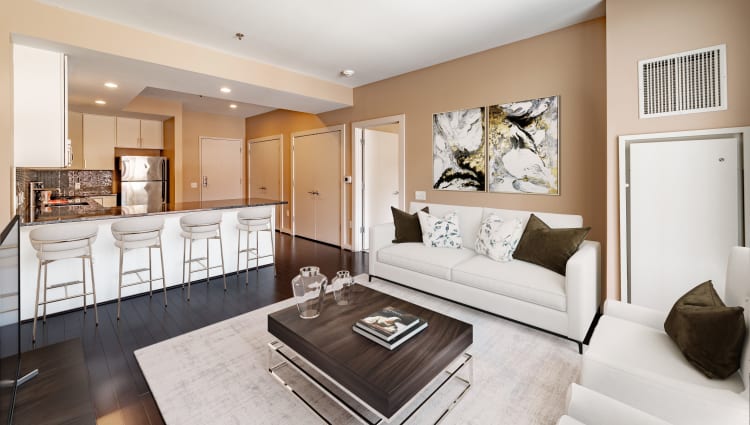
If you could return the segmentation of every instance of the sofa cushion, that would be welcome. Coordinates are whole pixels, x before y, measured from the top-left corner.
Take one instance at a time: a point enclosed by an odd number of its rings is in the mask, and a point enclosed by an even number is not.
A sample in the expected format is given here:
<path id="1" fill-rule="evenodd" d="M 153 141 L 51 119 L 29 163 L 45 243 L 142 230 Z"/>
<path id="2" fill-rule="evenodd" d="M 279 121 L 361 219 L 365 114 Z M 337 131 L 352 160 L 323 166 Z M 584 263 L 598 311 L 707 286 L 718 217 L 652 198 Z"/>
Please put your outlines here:
<path id="1" fill-rule="evenodd" d="M 739 370 L 745 335 L 745 319 L 742 306 L 730 307 L 725 306 L 709 280 L 693 288 L 677 300 L 664 323 L 664 329 L 684 355 L 686 359 L 709 378 L 724 379 Z"/>
<path id="2" fill-rule="evenodd" d="M 430 214 L 441 217 L 451 212 L 457 212 L 459 219 L 459 227 L 461 231 L 462 244 L 464 248 L 474 249 L 477 233 L 483 217 L 483 208 L 477 207 L 453 205 L 435 204 L 428 204 L 420 202 L 411 202 L 409 211 L 414 212 L 427 206 L 430 208 Z"/>
<path id="3" fill-rule="evenodd" d="M 507 262 L 513 259 L 512 255 L 519 241 L 524 229 L 522 222 L 517 218 L 513 218 L 504 220 L 495 214 L 490 214 L 482 221 L 475 245 L 475 251 L 479 254 L 485 255 L 496 261 Z"/>
<path id="4" fill-rule="evenodd" d="M 514 258 L 540 265 L 565 276 L 567 260 L 576 252 L 590 230 L 590 227 L 580 228 L 569 228 L 553 229 L 532 213 L 523 234 L 514 253 Z"/>
<path id="5" fill-rule="evenodd" d="M 565 278 L 559 274 L 539 266 L 519 260 L 503 263 L 494 261 L 486 257 L 478 255 L 457 265 L 453 270 L 453 281 L 459 283 L 476 288 L 561 311 L 566 311 Z"/>
<path id="6" fill-rule="evenodd" d="M 436 217 L 422 211 L 418 211 L 417 213 L 422 231 L 422 240 L 425 245 L 429 247 L 461 249 L 462 245 L 461 233 L 458 222 L 458 216 L 456 212 L 451 212 L 442 217 Z"/>
<path id="7" fill-rule="evenodd" d="M 475 251 L 467 249 L 439 248 L 428 247 L 421 243 L 405 243 L 401 244 L 391 245 L 377 251 L 377 258 L 379 262 L 435 277 L 450 280 L 452 275 L 451 270 L 455 265 L 464 261 L 476 255 Z"/>
<path id="8" fill-rule="evenodd" d="M 581 227 L 583 224 L 583 219 L 581 215 L 565 214 L 549 213 L 533 212 L 534 214 L 552 228 L 570 228 Z M 485 218 L 490 214 L 496 214 L 504 220 L 515 218 L 520 219 L 525 226 L 532 212 L 529 211 L 502 209 L 488 208 L 484 208 L 483 217 Z"/>
<path id="9" fill-rule="evenodd" d="M 738 373 L 724 380 L 709 379 L 689 363 L 667 334 L 653 328 L 610 316 L 604 314 L 601 318 L 591 339 L 587 355 L 592 355 L 621 371 L 623 379 L 629 379 L 630 375 L 657 377 L 673 382 L 677 385 L 690 384 L 701 387 L 727 390 L 739 394 L 745 388 Z"/>
<path id="10" fill-rule="evenodd" d="M 417 213 L 411 214 L 391 206 L 391 210 L 394 222 L 395 236 L 393 243 L 422 242 L 422 231 Z M 421 210 L 429 214 L 429 207 L 425 207 Z"/>

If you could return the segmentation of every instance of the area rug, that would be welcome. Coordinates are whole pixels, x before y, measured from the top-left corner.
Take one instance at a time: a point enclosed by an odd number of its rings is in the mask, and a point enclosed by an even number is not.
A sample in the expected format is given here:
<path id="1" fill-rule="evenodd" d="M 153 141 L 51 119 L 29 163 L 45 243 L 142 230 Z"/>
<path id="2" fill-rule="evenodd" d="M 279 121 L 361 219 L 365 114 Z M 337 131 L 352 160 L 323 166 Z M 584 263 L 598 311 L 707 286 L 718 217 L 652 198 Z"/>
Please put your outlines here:
<path id="1" fill-rule="evenodd" d="M 274 339 L 267 331 L 267 314 L 292 305 L 294 299 L 289 299 L 138 350 L 135 355 L 165 421 L 171 425 L 194 424 L 289 424 L 323 423 L 308 408 L 268 373 L 268 342 Z M 576 344 L 558 337 L 397 285 L 375 279 L 368 283 L 366 274 L 355 278 L 359 283 L 472 324 L 474 328 L 474 343 L 469 351 L 474 357 L 474 380 L 471 388 L 442 423 L 452 424 L 554 424 L 563 413 L 567 388 L 576 378 L 580 369 L 580 360 Z M 289 380 L 335 423 L 356 423 L 346 412 L 290 369 Z M 434 421 L 428 405 L 408 423 L 428 423 Z"/>

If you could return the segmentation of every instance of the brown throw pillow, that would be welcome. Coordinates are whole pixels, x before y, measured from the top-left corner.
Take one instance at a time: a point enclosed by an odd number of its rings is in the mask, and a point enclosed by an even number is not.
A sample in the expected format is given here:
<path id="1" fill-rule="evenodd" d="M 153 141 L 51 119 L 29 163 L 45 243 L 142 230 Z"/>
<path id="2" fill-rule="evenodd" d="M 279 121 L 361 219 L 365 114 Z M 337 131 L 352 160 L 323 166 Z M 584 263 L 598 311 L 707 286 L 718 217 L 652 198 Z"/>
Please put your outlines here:
<path id="1" fill-rule="evenodd" d="M 396 243 L 417 242 L 421 243 L 423 241 L 421 228 L 417 213 L 411 214 L 391 206 L 395 229 L 395 239 L 391 242 Z M 421 210 L 424 212 L 429 213 L 429 207 L 425 207 Z"/>
<path id="2" fill-rule="evenodd" d="M 746 331 L 743 307 L 726 307 L 716 292 L 710 280 L 693 288 L 676 301 L 664 324 L 664 329 L 690 363 L 709 378 L 716 379 L 726 379 L 739 369 Z"/>
<path id="3" fill-rule="evenodd" d="M 553 229 L 532 213 L 512 258 L 536 264 L 561 274 L 565 275 L 567 261 L 577 250 L 590 230 L 590 227 L 580 228 L 567 228 Z"/>

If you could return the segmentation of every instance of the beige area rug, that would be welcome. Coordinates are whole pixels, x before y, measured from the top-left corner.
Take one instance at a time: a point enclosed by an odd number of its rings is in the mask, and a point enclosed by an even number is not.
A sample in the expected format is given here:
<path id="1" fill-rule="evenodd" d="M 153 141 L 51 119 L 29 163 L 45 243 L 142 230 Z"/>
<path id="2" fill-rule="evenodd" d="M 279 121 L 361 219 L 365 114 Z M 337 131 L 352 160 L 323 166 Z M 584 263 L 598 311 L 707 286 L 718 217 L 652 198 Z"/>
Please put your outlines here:
<path id="1" fill-rule="evenodd" d="M 268 373 L 268 343 L 275 338 L 267 332 L 267 314 L 294 304 L 293 299 L 289 299 L 138 350 L 135 355 L 165 420 L 170 425 L 195 424 L 313 424 L 323 422 Z M 575 343 L 487 314 L 396 285 L 378 280 L 368 283 L 365 275 L 356 277 L 359 283 L 472 324 L 474 328 L 474 343 L 469 351 L 474 357 L 474 379 L 472 387 L 443 422 L 450 424 L 554 424 L 563 413 L 567 388 L 577 376 L 580 368 L 580 357 Z M 332 423 L 357 423 L 344 411 L 288 367 L 285 377 L 331 419 Z M 434 421 L 440 404 L 452 399 L 451 390 L 447 384 L 409 423 L 428 423 Z"/>

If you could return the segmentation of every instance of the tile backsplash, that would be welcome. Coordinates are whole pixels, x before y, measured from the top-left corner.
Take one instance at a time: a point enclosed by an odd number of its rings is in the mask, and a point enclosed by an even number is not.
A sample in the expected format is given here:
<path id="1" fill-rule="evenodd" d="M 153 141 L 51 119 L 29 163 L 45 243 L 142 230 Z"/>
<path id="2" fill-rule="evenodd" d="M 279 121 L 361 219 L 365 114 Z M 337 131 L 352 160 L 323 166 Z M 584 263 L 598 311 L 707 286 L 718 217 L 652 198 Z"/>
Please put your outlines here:
<path id="1" fill-rule="evenodd" d="M 24 168 L 18 167 L 16 173 L 17 214 L 24 215 L 28 206 L 29 188 L 29 183 L 36 181 L 43 182 L 43 188 L 55 191 L 59 188 L 59 193 L 53 193 L 53 196 L 85 196 L 105 195 L 113 193 L 113 170 L 84 170 Z M 79 188 L 76 190 L 76 183 L 80 183 Z"/>

